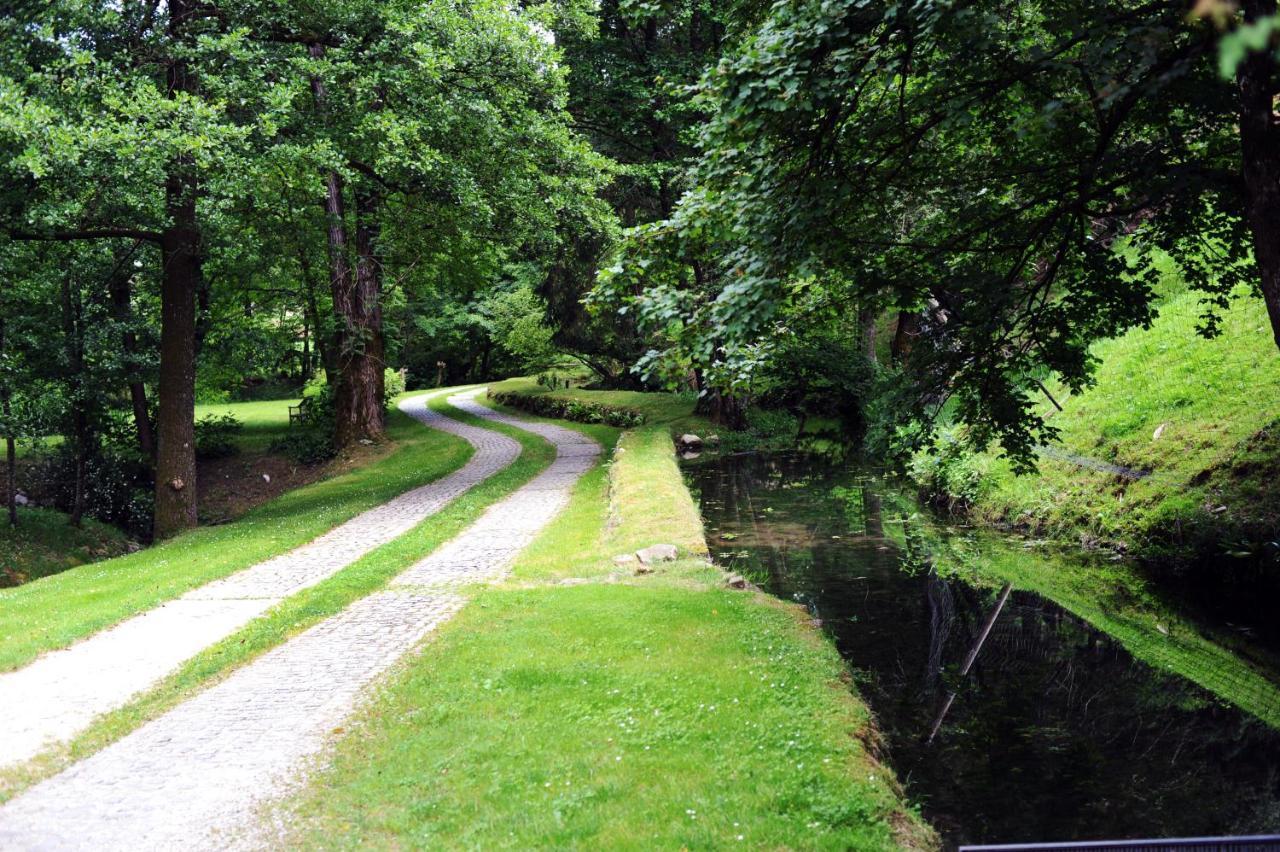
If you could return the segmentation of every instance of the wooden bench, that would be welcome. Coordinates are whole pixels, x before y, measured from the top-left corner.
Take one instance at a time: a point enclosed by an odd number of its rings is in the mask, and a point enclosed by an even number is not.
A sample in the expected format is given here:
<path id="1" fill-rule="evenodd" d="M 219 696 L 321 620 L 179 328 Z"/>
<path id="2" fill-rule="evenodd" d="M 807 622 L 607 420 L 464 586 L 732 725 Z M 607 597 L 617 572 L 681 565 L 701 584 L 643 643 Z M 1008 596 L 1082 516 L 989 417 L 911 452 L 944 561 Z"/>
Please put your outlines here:
<path id="1" fill-rule="evenodd" d="M 292 405 L 288 406 L 289 418 L 289 423 L 291 427 L 295 425 L 302 426 L 307 424 L 308 416 L 309 400 L 304 398 L 298 405 Z"/>

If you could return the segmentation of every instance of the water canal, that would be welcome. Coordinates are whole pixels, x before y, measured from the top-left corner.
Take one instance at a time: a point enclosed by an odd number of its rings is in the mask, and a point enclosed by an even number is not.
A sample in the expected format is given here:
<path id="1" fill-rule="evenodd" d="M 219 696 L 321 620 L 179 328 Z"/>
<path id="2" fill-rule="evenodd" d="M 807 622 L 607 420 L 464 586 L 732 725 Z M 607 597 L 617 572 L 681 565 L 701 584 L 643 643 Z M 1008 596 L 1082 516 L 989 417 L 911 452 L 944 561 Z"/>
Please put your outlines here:
<path id="1" fill-rule="evenodd" d="M 686 476 L 701 506 L 715 560 L 774 594 L 803 604 L 831 636 L 879 720 L 888 761 L 947 845 L 1279 832 L 1280 826 L 1280 693 L 1271 656 L 1250 640 L 1247 628 L 1210 626 L 1156 595 L 1126 567 L 948 526 L 925 516 L 893 484 L 859 469 L 800 454 L 702 456 L 686 465 Z"/>

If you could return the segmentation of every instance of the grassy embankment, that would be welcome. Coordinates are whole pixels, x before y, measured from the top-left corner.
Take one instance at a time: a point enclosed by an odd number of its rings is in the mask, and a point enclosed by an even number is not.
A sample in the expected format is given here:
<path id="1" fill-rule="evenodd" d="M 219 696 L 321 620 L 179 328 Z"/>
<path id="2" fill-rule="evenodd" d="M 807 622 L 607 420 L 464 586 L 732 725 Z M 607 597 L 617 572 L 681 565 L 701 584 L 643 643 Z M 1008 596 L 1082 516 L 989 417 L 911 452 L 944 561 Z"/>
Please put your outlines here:
<path id="1" fill-rule="evenodd" d="M 234 523 L 197 529 L 139 552 L 68 570 L 16 588 L 0 590 L 0 671 L 17 668 L 44 651 L 65 646 L 82 637 L 177 596 L 190 589 L 298 546 L 352 517 L 414 487 L 436 479 L 460 467 L 473 452 L 467 443 L 446 433 L 425 429 L 400 411 L 391 412 L 388 433 L 395 450 L 371 464 L 291 492 L 253 510 Z M 250 403 L 265 409 L 287 403 Z"/>
<path id="2" fill-rule="evenodd" d="M 0 588 L 15 586 L 78 566 L 127 553 L 130 548 L 127 536 L 115 528 L 87 518 L 79 530 L 69 525 L 65 514 L 53 510 L 19 507 L 19 526 L 11 527 L 0 505 Z"/>
<path id="3" fill-rule="evenodd" d="M 197 421 L 211 416 L 232 415 L 243 427 L 233 438 L 242 452 L 265 452 L 273 441 L 286 435 L 289 429 L 289 406 L 298 404 L 299 399 L 286 399 L 234 403 L 200 404 L 196 406 L 195 416 Z"/>
<path id="4" fill-rule="evenodd" d="M 450 407 L 442 396 L 430 401 L 431 407 L 467 421 L 497 429 L 521 442 L 522 454 L 512 465 L 462 495 L 407 534 L 375 550 L 315 586 L 297 593 L 232 635 L 193 658 L 171 676 L 124 707 L 101 718 L 69 744 L 51 750 L 20 767 L 0 773 L 0 801 L 4 801 L 72 764 L 98 751 L 173 706 L 223 678 L 266 651 L 377 589 L 478 518 L 485 508 L 544 469 L 554 457 L 554 450 L 545 441 L 524 431 L 498 424 L 483 423 Z M 413 424 L 405 424 L 400 449 L 390 457 L 406 464 L 425 463 L 420 447 L 412 452 L 415 440 L 430 440 L 432 436 L 453 437 Z M 366 478 L 347 480 L 346 488 L 367 489 Z M 607 442 L 612 429 L 600 434 Z"/>
<path id="5" fill-rule="evenodd" d="M 990 453 L 971 460 L 972 516 L 985 523 L 1011 524 L 1039 535 L 1118 545 L 1144 555 L 1263 548 L 1267 534 L 1280 528 L 1280 362 L 1261 301 L 1251 296 L 1239 296 L 1225 316 L 1222 336 L 1208 341 L 1195 332 L 1200 311 L 1197 294 L 1167 278 L 1158 317 L 1150 329 L 1136 329 L 1119 338 L 1097 344 L 1094 351 L 1100 362 L 1095 386 L 1072 398 L 1055 392 L 1065 411 L 1055 412 L 1045 400 L 1044 411 L 1061 431 L 1061 450 L 1152 473 L 1134 482 L 1043 456 L 1038 475 L 1015 477 L 1007 462 Z"/>
<path id="6" fill-rule="evenodd" d="M 471 604 L 389 680 L 338 741 L 334 759 L 287 808 L 293 844 L 324 847 L 403 846 L 676 848 L 721 845 L 872 849 L 931 845 L 932 834 L 903 807 L 892 773 L 877 763 L 867 744 L 874 740 L 869 712 L 850 690 L 842 663 L 829 643 L 806 623 L 801 612 L 756 592 L 726 590 L 720 572 L 707 563 L 699 516 L 673 459 L 670 431 L 692 427 L 691 401 L 665 396 L 572 391 L 573 396 L 645 410 L 647 423 L 623 435 L 613 461 L 582 478 L 567 509 L 520 558 L 507 582 L 478 590 Z M 655 542 L 677 544 L 682 558 L 646 576 L 614 564 L 613 557 Z M 611 444 L 608 427 L 578 427 Z M 522 381 L 503 386 L 546 392 Z"/>

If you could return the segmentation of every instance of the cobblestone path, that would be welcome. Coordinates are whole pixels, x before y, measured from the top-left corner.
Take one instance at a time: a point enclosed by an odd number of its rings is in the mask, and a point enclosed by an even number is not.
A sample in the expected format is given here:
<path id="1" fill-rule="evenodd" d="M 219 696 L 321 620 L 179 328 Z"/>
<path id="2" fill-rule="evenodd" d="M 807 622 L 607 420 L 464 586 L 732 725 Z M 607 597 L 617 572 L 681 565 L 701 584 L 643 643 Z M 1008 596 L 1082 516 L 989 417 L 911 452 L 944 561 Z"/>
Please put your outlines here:
<path id="1" fill-rule="evenodd" d="M 0 849 L 193 849 L 272 846 L 273 841 L 253 833 L 261 809 L 288 793 L 354 709 L 363 689 L 465 603 L 465 584 L 501 577 L 517 554 L 567 504 L 573 484 L 595 464 L 601 448 L 578 432 L 500 415 L 467 399 L 450 399 L 456 407 L 492 421 L 505 422 L 547 438 L 557 446 L 557 459 L 541 474 L 493 506 L 465 531 L 395 578 L 385 590 L 369 596 L 264 655 L 215 686 L 0 808 Z"/>
<path id="2" fill-rule="evenodd" d="M 426 395 L 401 402 L 401 409 L 426 425 L 455 434 L 477 448 L 472 458 L 456 472 L 406 493 L 349 520 L 303 546 L 203 586 L 61 650 L 48 652 L 23 668 L 0 675 L 0 768 L 32 758 L 46 747 L 72 738 L 100 715 L 122 706 L 133 696 L 159 682 L 200 651 L 225 638 L 290 595 L 324 580 L 374 549 L 401 536 L 466 491 L 511 464 L 521 454 L 519 442 L 493 431 L 464 424 L 428 409 Z"/>

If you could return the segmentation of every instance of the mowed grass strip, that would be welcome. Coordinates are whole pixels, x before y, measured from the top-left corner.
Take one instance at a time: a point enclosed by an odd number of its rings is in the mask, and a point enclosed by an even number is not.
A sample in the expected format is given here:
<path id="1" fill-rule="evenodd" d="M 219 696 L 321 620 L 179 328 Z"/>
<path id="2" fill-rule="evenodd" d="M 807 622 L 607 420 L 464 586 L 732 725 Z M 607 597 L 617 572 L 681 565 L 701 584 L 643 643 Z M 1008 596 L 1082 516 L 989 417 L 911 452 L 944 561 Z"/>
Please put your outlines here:
<path id="1" fill-rule="evenodd" d="M 78 567 L 15 588 L 0 590 L 0 672 L 20 667 L 45 651 L 59 648 L 199 586 L 300 546 L 339 524 L 402 493 L 445 476 L 462 466 L 473 453 L 472 447 L 460 438 L 426 427 L 395 409 L 388 417 L 388 436 L 395 444 L 395 450 L 372 464 L 285 494 L 249 512 L 231 524 L 196 529 L 137 553 Z"/>
<path id="2" fill-rule="evenodd" d="M 267 651 L 383 586 L 394 576 L 414 564 L 476 520 L 484 510 L 547 467 L 554 457 L 554 448 L 543 439 L 513 427 L 486 422 L 450 407 L 442 396 L 428 402 L 432 408 L 456 418 L 502 432 L 522 443 L 521 455 L 513 464 L 459 497 L 405 535 L 377 549 L 318 584 L 293 595 L 245 627 L 197 655 L 164 681 L 118 710 L 103 716 L 71 743 L 49 751 L 23 766 L 0 773 L 0 803 L 17 795 L 24 790 L 111 744 L 142 724 L 229 675 Z"/>
<path id="3" fill-rule="evenodd" d="M 682 481 L 665 428 L 650 425 L 623 436 L 609 471 L 593 470 L 578 482 L 570 505 L 520 557 L 507 584 L 483 589 L 461 613 L 390 677 L 336 743 L 332 760 L 282 812 L 288 844 L 304 847 L 701 848 L 731 845 L 846 849 L 931 848 L 934 835 L 902 801 L 894 776 L 871 753 L 874 731 L 868 710 L 851 691 L 843 662 L 801 611 L 754 592 L 724 590 L 720 572 L 695 555 L 705 552 L 698 514 Z M 612 562 L 616 554 L 659 541 L 678 544 L 683 558 L 640 576 Z M 673 412 L 687 401 L 651 399 L 655 412 Z M 567 424 L 605 441 L 608 427 Z"/>
<path id="4" fill-rule="evenodd" d="M 294 812 L 297 846 L 326 848 L 708 848 L 726 846 L 884 850 L 928 837 L 901 805 L 892 773 L 876 763 L 856 735 L 868 729 L 869 715 L 839 679 L 844 669 L 831 648 L 791 612 L 763 603 L 752 594 L 651 583 L 488 591 L 476 599 L 363 713 L 339 747 L 334 767 L 314 784 Z"/>

